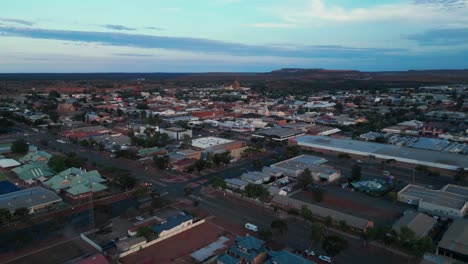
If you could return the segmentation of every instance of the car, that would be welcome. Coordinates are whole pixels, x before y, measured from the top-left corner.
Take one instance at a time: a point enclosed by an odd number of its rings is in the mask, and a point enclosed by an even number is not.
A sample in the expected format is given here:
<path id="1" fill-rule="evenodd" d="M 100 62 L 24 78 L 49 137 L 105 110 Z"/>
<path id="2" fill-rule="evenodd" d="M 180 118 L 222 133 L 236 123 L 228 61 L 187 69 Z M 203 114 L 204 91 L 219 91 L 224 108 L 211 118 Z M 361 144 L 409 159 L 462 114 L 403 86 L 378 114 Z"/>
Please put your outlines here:
<path id="1" fill-rule="evenodd" d="M 342 185 L 341 183 L 341 188 L 344 189 L 349 186 L 349 183 L 343 183 Z"/>
<path id="2" fill-rule="evenodd" d="M 388 171 L 384 171 L 381 173 L 385 176 L 390 176 L 390 172 Z"/>
<path id="3" fill-rule="evenodd" d="M 331 258 L 327 256 L 323 255 L 321 255 L 320 254 L 319 259 L 328 263 L 331 263 Z"/>
<path id="4" fill-rule="evenodd" d="M 305 251 L 306 255 L 311 256 L 315 256 L 315 252 L 314 251 L 310 249 L 306 249 Z"/>
<path id="5" fill-rule="evenodd" d="M 187 215 L 186 212 L 182 211 L 178 213 L 182 216 L 186 216 Z"/>
<path id="6" fill-rule="evenodd" d="M 63 140 L 56 140 L 56 142 L 64 144 L 67 143 Z"/>
<path id="7" fill-rule="evenodd" d="M 361 160 L 356 160 L 356 163 L 361 164 L 363 164 L 363 161 Z"/>
<path id="8" fill-rule="evenodd" d="M 135 219 L 139 221 L 143 221 L 144 219 L 144 217 L 142 216 L 137 216 Z"/>
<path id="9" fill-rule="evenodd" d="M 245 226 L 246 229 L 256 232 L 258 231 L 258 227 L 257 226 L 250 223 L 246 223 Z"/>

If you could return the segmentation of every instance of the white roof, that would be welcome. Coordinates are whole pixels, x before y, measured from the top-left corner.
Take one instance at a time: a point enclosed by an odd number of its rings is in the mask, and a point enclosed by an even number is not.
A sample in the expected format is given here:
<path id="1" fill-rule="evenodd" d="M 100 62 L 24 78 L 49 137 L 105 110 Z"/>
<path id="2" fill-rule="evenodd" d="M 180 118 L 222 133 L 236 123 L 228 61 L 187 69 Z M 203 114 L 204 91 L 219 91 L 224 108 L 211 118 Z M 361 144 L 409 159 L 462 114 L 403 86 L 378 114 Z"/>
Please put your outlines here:
<path id="1" fill-rule="evenodd" d="M 202 137 L 204 138 L 200 138 L 192 140 L 192 146 L 204 149 L 211 147 L 218 146 L 216 145 L 221 145 L 233 142 L 232 140 L 216 137 Z"/>
<path id="2" fill-rule="evenodd" d="M 19 162 L 13 159 L 1 159 L 0 162 L 0 167 L 3 168 L 7 168 L 22 165 Z"/>

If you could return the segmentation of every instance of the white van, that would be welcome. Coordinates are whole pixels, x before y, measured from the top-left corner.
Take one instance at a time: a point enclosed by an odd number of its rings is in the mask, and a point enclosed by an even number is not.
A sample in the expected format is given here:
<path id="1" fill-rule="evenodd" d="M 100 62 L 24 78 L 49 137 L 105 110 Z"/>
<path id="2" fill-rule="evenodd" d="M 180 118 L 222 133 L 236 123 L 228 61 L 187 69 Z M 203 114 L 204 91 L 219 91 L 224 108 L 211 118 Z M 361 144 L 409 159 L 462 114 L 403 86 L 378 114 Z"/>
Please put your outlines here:
<path id="1" fill-rule="evenodd" d="M 245 226 L 245 228 L 250 230 L 256 232 L 258 231 L 258 227 L 252 224 L 248 223 L 246 223 Z"/>

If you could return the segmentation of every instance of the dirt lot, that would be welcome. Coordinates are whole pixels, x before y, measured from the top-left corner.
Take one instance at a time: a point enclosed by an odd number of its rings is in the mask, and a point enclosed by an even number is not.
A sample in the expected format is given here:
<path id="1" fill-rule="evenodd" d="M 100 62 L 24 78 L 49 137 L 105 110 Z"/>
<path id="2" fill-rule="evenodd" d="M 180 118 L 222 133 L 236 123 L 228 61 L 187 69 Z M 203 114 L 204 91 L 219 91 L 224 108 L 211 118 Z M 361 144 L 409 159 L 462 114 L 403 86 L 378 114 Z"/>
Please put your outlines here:
<path id="1" fill-rule="evenodd" d="M 36 253 L 31 254 L 17 260 L 10 262 L 6 262 L 4 263 L 19 264 L 41 264 L 45 263 L 50 264 L 61 264 L 76 258 L 93 254 L 98 251 L 86 243 L 80 238 L 78 239 L 64 243 L 60 245 L 54 246 Z"/>
<path id="2" fill-rule="evenodd" d="M 122 263 L 129 264 L 147 263 L 147 261 L 152 260 L 150 263 L 164 264 L 167 263 L 192 263 L 190 254 L 199 249 L 217 240 L 219 236 L 226 233 L 221 228 L 210 222 L 207 222 L 191 229 L 140 251 L 121 259 Z"/>
<path id="3" fill-rule="evenodd" d="M 393 203 L 382 198 L 373 198 L 361 193 L 352 192 L 348 189 L 345 190 L 337 188 L 327 188 L 327 192 L 324 197 L 323 201 L 319 203 L 315 202 L 312 192 L 304 191 L 292 196 L 295 198 L 307 202 L 316 204 L 325 207 L 374 221 L 378 224 L 392 224 L 399 216 L 404 209 L 402 205 Z"/>

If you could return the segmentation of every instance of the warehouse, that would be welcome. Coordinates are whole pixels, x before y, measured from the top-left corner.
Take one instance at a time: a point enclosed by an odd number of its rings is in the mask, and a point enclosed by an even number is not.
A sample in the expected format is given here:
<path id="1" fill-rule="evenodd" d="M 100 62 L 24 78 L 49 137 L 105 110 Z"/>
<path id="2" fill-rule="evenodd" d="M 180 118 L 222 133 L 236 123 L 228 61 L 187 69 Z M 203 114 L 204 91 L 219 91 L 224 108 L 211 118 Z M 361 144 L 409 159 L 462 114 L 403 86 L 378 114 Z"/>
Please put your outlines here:
<path id="1" fill-rule="evenodd" d="M 262 138 L 266 138 L 277 141 L 283 141 L 299 136 L 306 134 L 301 130 L 294 130 L 289 128 L 275 127 L 277 128 L 273 128 L 261 130 L 252 134 L 253 137 Z"/>
<path id="2" fill-rule="evenodd" d="M 456 219 L 448 229 L 438 244 L 437 249 L 437 254 L 447 256 L 451 258 L 457 259 L 461 261 L 468 262 L 468 219 Z"/>
<path id="3" fill-rule="evenodd" d="M 331 182 L 337 180 L 341 175 L 340 171 L 334 169 L 322 164 L 328 161 L 322 158 L 308 155 L 300 155 L 302 156 L 295 157 L 288 160 L 282 161 L 275 164 L 271 165 L 271 167 L 282 172 L 286 176 L 296 178 L 306 169 L 310 170 L 314 179 L 317 180 Z"/>
<path id="4" fill-rule="evenodd" d="M 449 184 L 445 186 L 440 190 L 435 190 L 416 185 L 410 184 L 397 193 L 397 197 L 398 201 L 418 206 L 418 210 L 421 211 L 426 212 L 433 215 L 455 219 L 464 217 L 466 215 L 468 208 L 468 188 L 456 185 Z"/>
<path id="5" fill-rule="evenodd" d="M 33 187 L 35 188 L 21 190 L 0 195 L 0 208 L 4 208 L 8 209 L 13 214 L 17 208 L 27 208 L 30 214 L 40 210 L 51 208 L 55 206 L 63 200 L 60 197 L 52 191 L 46 189 L 42 187 Z"/>
<path id="6" fill-rule="evenodd" d="M 388 160 L 393 160 L 404 163 L 415 165 L 421 165 L 436 168 L 450 170 L 454 171 L 460 168 L 468 169 L 468 159 L 463 155 L 420 149 L 410 148 L 376 143 L 345 139 L 340 139 L 321 136 L 311 136 L 307 135 L 293 139 L 291 143 L 302 147 L 318 151 L 327 151 L 339 153 L 345 153 L 349 154 Z"/>

